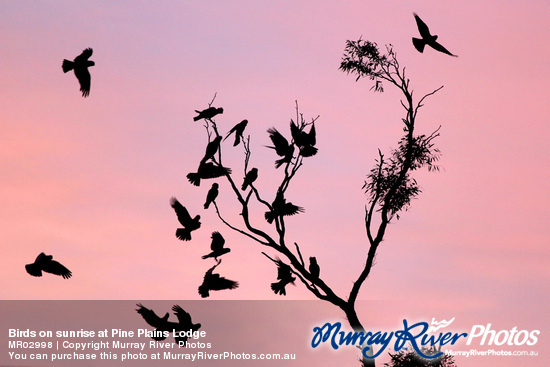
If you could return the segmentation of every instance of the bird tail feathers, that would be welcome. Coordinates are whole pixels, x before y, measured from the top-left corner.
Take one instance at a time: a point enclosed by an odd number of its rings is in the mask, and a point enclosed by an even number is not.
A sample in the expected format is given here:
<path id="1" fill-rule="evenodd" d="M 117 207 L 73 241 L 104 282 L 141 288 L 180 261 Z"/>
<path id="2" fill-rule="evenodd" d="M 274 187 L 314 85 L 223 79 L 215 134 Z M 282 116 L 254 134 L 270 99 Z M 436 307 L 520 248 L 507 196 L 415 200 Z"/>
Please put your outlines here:
<path id="1" fill-rule="evenodd" d="M 178 228 L 176 231 L 176 237 L 181 240 L 184 241 L 190 241 L 191 239 L 191 232 L 188 230 L 184 228 Z"/>
<path id="2" fill-rule="evenodd" d="M 413 44 L 416 49 L 421 53 L 422 53 L 424 49 L 426 42 L 425 44 L 424 40 L 416 38 L 412 38 Z"/>
<path id="3" fill-rule="evenodd" d="M 62 68 L 64 72 L 65 73 L 73 69 L 74 67 L 74 63 L 71 61 L 64 59 L 62 64 Z"/>
<path id="4" fill-rule="evenodd" d="M 200 186 L 200 177 L 198 173 L 189 173 L 187 176 L 188 181 L 194 185 L 196 186 Z"/>

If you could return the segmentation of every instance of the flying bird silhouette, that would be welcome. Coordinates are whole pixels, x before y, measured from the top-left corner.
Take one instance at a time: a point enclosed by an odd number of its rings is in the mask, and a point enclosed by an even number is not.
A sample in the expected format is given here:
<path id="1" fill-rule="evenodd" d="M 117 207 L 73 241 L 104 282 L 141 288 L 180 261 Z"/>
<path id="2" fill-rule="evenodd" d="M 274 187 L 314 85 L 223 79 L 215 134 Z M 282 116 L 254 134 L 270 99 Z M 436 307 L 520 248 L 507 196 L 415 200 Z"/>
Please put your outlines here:
<path id="1" fill-rule="evenodd" d="M 233 127 L 229 132 L 224 139 L 224 141 L 233 133 L 235 133 L 235 138 L 233 146 L 237 146 L 243 138 L 243 134 L 246 127 L 249 121 L 245 119 Z"/>
<path id="2" fill-rule="evenodd" d="M 199 114 L 197 116 L 192 119 L 195 121 L 197 121 L 201 119 L 211 119 L 215 116 L 219 114 L 222 114 L 224 110 L 221 108 L 210 107 L 206 109 L 201 111 L 197 110 L 194 111 Z"/>
<path id="3" fill-rule="evenodd" d="M 318 279 L 320 275 L 320 268 L 315 257 L 310 257 L 309 260 L 310 261 L 309 270 L 310 274 L 316 279 Z"/>
<path id="4" fill-rule="evenodd" d="M 216 265 L 215 265 L 206 272 L 204 278 L 203 283 L 198 287 L 198 291 L 202 298 L 210 297 L 209 291 L 212 290 L 218 291 L 216 290 L 234 289 L 238 287 L 238 282 L 230 280 L 220 276 L 219 274 L 214 274 L 213 271 L 221 262 L 222 259 L 218 260 Z"/>
<path id="5" fill-rule="evenodd" d="M 206 201 L 204 205 L 204 209 L 208 209 L 210 204 L 215 201 L 219 193 L 219 189 L 218 191 L 219 186 L 217 183 L 213 183 L 211 188 L 210 189 L 207 194 Z"/>
<path id="6" fill-rule="evenodd" d="M 89 60 L 93 52 L 92 48 L 86 48 L 83 52 L 72 61 L 64 59 L 62 65 L 63 72 L 66 73 L 71 70 L 74 70 L 74 73 L 78 80 L 80 85 L 80 89 L 83 97 L 87 97 L 90 92 L 91 80 L 91 76 L 89 72 L 88 67 L 94 66 L 96 64 L 94 62 Z"/>
<path id="7" fill-rule="evenodd" d="M 245 175 L 243 183 L 241 188 L 243 191 L 257 179 L 258 175 L 258 170 L 257 168 L 253 168 Z"/>
<path id="8" fill-rule="evenodd" d="M 206 162 L 208 160 L 214 158 L 214 156 L 218 150 L 220 146 L 220 144 L 222 137 L 217 135 L 214 139 L 207 144 L 205 155 L 201 161 L 200 163 L 202 164 Z"/>
<path id="9" fill-rule="evenodd" d="M 191 240 L 191 232 L 196 229 L 200 228 L 201 224 L 200 219 L 200 215 L 196 215 L 193 219 L 190 215 L 186 208 L 173 196 L 170 201 L 171 206 L 175 210 L 178 220 L 183 227 L 176 230 L 176 237 L 183 241 L 187 241 Z"/>
<path id="10" fill-rule="evenodd" d="M 286 295 L 286 291 L 285 287 L 290 283 L 294 283 L 296 278 L 292 276 L 291 267 L 283 262 L 278 258 L 276 261 L 278 268 L 278 274 L 277 278 L 280 282 L 271 283 L 271 288 L 274 292 L 276 294 Z"/>
<path id="11" fill-rule="evenodd" d="M 294 142 L 299 149 L 300 153 L 303 157 L 308 157 L 312 156 L 316 154 L 318 150 L 315 146 L 316 144 L 316 133 L 315 126 L 313 122 L 310 124 L 312 125 L 309 132 L 307 134 L 304 130 L 305 126 L 304 124 L 301 128 L 296 125 L 292 119 L 290 127 L 291 129 L 291 134 Z"/>
<path id="12" fill-rule="evenodd" d="M 37 277 L 42 277 L 42 271 L 56 275 L 62 276 L 65 280 L 72 276 L 72 272 L 65 267 L 57 261 L 53 260 L 53 256 L 47 255 L 43 252 L 38 255 L 38 256 L 34 262 L 25 266 L 27 272 L 31 275 Z"/>
<path id="13" fill-rule="evenodd" d="M 276 217 L 293 215 L 304 212 L 304 208 L 295 205 L 290 202 L 286 202 L 286 200 L 282 191 L 278 191 L 275 199 L 272 204 L 272 210 L 265 212 L 265 218 L 267 222 L 271 224 Z"/>
<path id="14" fill-rule="evenodd" d="M 192 322 L 191 315 L 180 307 L 179 305 L 175 305 L 171 308 L 178 319 L 178 323 L 168 321 L 169 315 L 168 311 L 161 319 L 152 309 L 148 309 L 141 304 L 137 304 L 138 308 L 136 310 L 150 326 L 152 326 L 156 329 L 151 338 L 158 341 L 166 339 L 165 335 L 169 335 L 173 330 L 177 331 L 190 331 L 188 330 L 196 331 L 200 329 L 201 325 L 200 323 L 194 324 Z M 174 338 L 178 343 L 187 341 L 188 337 L 186 336 L 178 336 Z"/>
<path id="15" fill-rule="evenodd" d="M 212 252 L 206 255 L 202 256 L 202 259 L 206 259 L 210 257 L 214 257 L 217 260 L 218 257 L 230 252 L 230 248 L 224 248 L 225 240 L 221 234 L 219 232 L 215 231 L 214 233 L 213 231 L 211 238 L 212 238 L 211 247 Z"/>
<path id="16" fill-rule="evenodd" d="M 295 149 L 293 144 L 289 144 L 287 139 L 279 132 L 275 128 L 271 128 L 266 131 L 269 133 L 269 136 L 274 145 L 273 147 L 267 147 L 273 149 L 274 149 L 277 155 L 284 158 L 275 161 L 275 167 L 279 168 L 282 164 L 291 162 Z"/>
<path id="17" fill-rule="evenodd" d="M 208 179 L 220 177 L 231 173 L 231 169 L 229 168 L 218 165 L 211 162 L 200 163 L 197 173 L 189 173 L 187 176 L 189 182 L 196 186 L 200 186 L 200 179 Z"/>
<path id="18" fill-rule="evenodd" d="M 421 53 L 423 52 L 425 45 L 427 45 L 438 51 L 449 55 L 455 57 L 459 57 L 450 52 L 444 47 L 436 41 L 438 37 L 437 35 L 431 35 L 428 27 L 420 18 L 415 12 L 413 14 L 415 18 L 420 35 L 423 39 L 413 38 L 412 39 L 414 47 Z"/>

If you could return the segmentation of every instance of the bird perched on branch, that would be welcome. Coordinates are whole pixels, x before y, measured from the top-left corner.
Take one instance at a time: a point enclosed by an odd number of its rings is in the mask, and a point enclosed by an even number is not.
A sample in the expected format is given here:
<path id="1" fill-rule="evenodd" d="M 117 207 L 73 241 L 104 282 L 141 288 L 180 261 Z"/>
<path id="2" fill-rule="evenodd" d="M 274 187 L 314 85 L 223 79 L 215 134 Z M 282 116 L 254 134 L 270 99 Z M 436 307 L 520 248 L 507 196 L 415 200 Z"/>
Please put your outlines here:
<path id="1" fill-rule="evenodd" d="M 304 157 L 308 157 L 312 156 L 316 154 L 318 150 L 315 146 L 316 144 L 316 132 L 314 123 L 312 121 L 310 130 L 307 134 L 304 130 L 306 124 L 299 128 L 291 119 L 290 129 L 291 127 L 291 133 L 294 143 L 300 149 L 300 154 Z"/>
<path id="2" fill-rule="evenodd" d="M 274 145 L 273 147 L 267 147 L 273 149 L 274 149 L 277 155 L 284 158 L 275 161 L 275 167 L 279 168 L 282 164 L 291 162 L 295 149 L 293 144 L 289 144 L 287 139 L 279 132 L 275 128 L 271 128 L 266 131 L 269 133 L 269 136 Z"/>
<path id="3" fill-rule="evenodd" d="M 428 27 L 420 18 L 415 12 L 413 14 L 415 18 L 420 35 L 423 39 L 413 38 L 412 39 L 414 47 L 421 53 L 423 52 L 425 45 L 427 45 L 438 51 L 449 55 L 455 57 L 457 57 L 436 41 L 438 37 L 437 35 L 431 35 Z"/>
<path id="4" fill-rule="evenodd" d="M 244 180 L 241 189 L 244 191 L 250 185 L 258 178 L 258 170 L 257 168 L 253 168 L 245 175 Z"/>
<path id="5" fill-rule="evenodd" d="M 211 188 L 210 189 L 207 194 L 206 201 L 204 205 L 204 209 L 208 209 L 210 204 L 215 201 L 219 193 L 219 189 L 218 191 L 219 186 L 217 183 L 213 183 Z"/>
<path id="6" fill-rule="evenodd" d="M 216 261 L 218 257 L 230 252 L 230 248 L 224 248 L 225 240 L 221 234 L 219 232 L 215 231 L 214 233 L 213 231 L 211 238 L 212 238 L 211 247 L 212 252 L 206 255 L 202 256 L 202 259 L 206 259 L 212 257 L 214 257 Z"/>
<path id="7" fill-rule="evenodd" d="M 290 283 L 294 284 L 296 278 L 292 276 L 291 267 L 283 262 L 277 258 L 276 263 L 278 267 L 278 274 L 277 278 L 280 282 L 271 283 L 271 288 L 274 292 L 276 294 L 286 295 L 286 291 L 285 287 Z"/>
<path id="8" fill-rule="evenodd" d="M 294 215 L 299 213 L 304 212 L 304 208 L 295 205 L 290 202 L 286 202 L 286 200 L 282 191 L 278 191 L 275 199 L 272 204 L 272 210 L 265 212 L 265 218 L 267 222 L 271 224 L 276 217 L 283 216 L 287 216 Z"/>
<path id="9" fill-rule="evenodd" d="M 201 111 L 197 110 L 194 111 L 199 114 L 197 116 L 193 118 L 194 122 L 202 119 L 211 119 L 215 116 L 219 114 L 222 114 L 224 110 L 221 108 L 210 107 L 206 109 Z"/>
<path id="10" fill-rule="evenodd" d="M 62 276 L 65 279 L 69 279 L 72 275 L 71 271 L 57 261 L 53 260 L 53 256 L 47 255 L 43 252 L 38 255 L 38 256 L 34 262 L 25 266 L 26 271 L 31 275 L 37 277 L 42 277 L 42 271 L 56 275 Z"/>
<path id="11" fill-rule="evenodd" d="M 243 138 L 243 134 L 246 127 L 249 121 L 245 119 L 233 127 L 229 132 L 224 139 L 224 141 L 233 133 L 235 133 L 235 138 L 233 146 L 237 146 Z"/>
<path id="12" fill-rule="evenodd" d="M 91 76 L 89 72 L 88 67 L 94 66 L 96 64 L 94 62 L 89 60 L 93 52 L 93 48 L 86 48 L 83 52 L 72 61 L 64 59 L 62 65 L 63 72 L 66 73 L 71 70 L 74 70 L 74 73 L 78 80 L 80 85 L 80 89 L 83 97 L 87 97 L 90 92 L 91 80 Z"/>
<path id="13" fill-rule="evenodd" d="M 200 163 L 202 164 L 206 162 L 208 160 L 214 158 L 214 156 L 218 150 L 220 146 L 220 144 L 222 137 L 217 135 L 214 139 L 207 144 L 205 155 L 202 159 Z"/>
<path id="14" fill-rule="evenodd" d="M 189 173 L 187 176 L 189 182 L 196 186 L 200 186 L 200 179 L 210 179 L 220 177 L 231 173 L 231 169 L 229 168 L 218 165 L 211 162 L 200 163 L 197 173 Z"/>
<path id="15" fill-rule="evenodd" d="M 318 279 L 320 275 L 320 268 L 315 257 L 310 257 L 309 259 L 310 263 L 309 267 L 309 271 L 313 278 Z"/>
<path id="16" fill-rule="evenodd" d="M 213 270 L 221 263 L 221 258 L 215 265 L 206 272 L 204 278 L 203 283 L 199 286 L 198 291 L 202 298 L 210 297 L 209 290 L 216 290 L 235 289 L 239 286 L 238 282 L 230 280 L 220 276 L 219 274 L 213 274 Z"/>
<path id="17" fill-rule="evenodd" d="M 187 209 L 173 196 L 170 201 L 171 206 L 175 210 L 178 220 L 183 227 L 184 228 L 178 228 L 176 232 L 176 237 L 183 241 L 187 241 L 191 240 L 191 232 L 201 227 L 200 216 L 201 215 L 197 215 L 192 219 Z"/>
<path id="18" fill-rule="evenodd" d="M 161 319 L 152 309 L 148 309 L 141 304 L 137 304 L 138 308 L 136 310 L 150 326 L 155 328 L 152 338 L 153 339 L 158 341 L 166 339 L 166 335 L 170 334 L 174 331 L 190 331 L 188 330 L 196 331 L 200 329 L 201 325 L 200 323 L 194 324 L 192 322 L 191 315 L 180 307 L 179 305 L 175 305 L 171 308 L 178 319 L 178 323 L 168 321 L 169 315 L 168 311 Z M 177 336 L 175 338 L 176 342 L 186 342 L 188 338 L 187 336 Z"/>

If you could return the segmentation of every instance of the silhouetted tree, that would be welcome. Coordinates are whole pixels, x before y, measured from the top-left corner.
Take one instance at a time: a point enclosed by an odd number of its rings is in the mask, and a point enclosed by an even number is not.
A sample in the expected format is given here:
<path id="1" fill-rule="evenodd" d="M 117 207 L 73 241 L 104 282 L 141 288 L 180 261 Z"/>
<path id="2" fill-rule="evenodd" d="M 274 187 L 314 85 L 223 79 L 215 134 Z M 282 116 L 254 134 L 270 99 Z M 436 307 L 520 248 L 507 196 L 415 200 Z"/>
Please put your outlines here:
<path id="1" fill-rule="evenodd" d="M 387 82 L 401 91 L 403 98 L 401 104 L 405 110 L 405 116 L 402 120 L 404 135 L 398 142 L 398 147 L 387 156 L 379 150 L 375 166 L 368 175 L 364 187 L 368 202 L 365 208 L 365 225 L 369 247 L 365 254 L 365 262 L 347 295 L 337 295 L 321 276 L 320 267 L 315 257 L 311 256 L 309 267 L 304 261 L 299 245 L 287 238 L 285 217 L 303 212 L 303 208 L 294 205 L 286 200 L 286 192 L 306 158 L 313 157 L 317 153 L 315 124 L 317 117 L 307 123 L 296 104 L 296 118 L 290 121 L 290 141 L 274 128 L 269 128 L 268 133 L 277 156 L 284 158 L 276 160 L 276 168 L 283 167 L 280 180 L 272 202 L 266 200 L 255 185 L 258 174 L 258 168 L 249 169 L 250 149 L 250 137 L 243 139 L 244 151 L 244 182 L 241 190 L 227 168 L 223 176 L 239 204 L 240 224 L 228 223 L 214 198 L 212 202 L 219 218 L 225 225 L 251 239 L 263 247 L 277 253 L 278 257 L 271 257 L 263 252 L 277 267 L 277 281 L 270 285 L 275 294 L 286 295 L 286 285 L 298 279 L 313 295 L 340 308 L 355 331 L 365 331 L 356 312 L 355 305 L 359 293 L 372 268 L 376 252 L 384 237 L 388 224 L 394 219 L 398 219 L 401 212 L 409 207 L 411 200 L 421 192 L 415 179 L 410 176 L 412 172 L 424 166 L 431 170 L 437 170 L 435 163 L 439 157 L 439 151 L 433 146 L 433 140 L 439 135 L 437 130 L 429 135 L 414 135 L 418 111 L 425 99 L 442 88 L 425 95 L 415 104 L 409 81 L 405 76 L 405 69 L 401 68 L 391 46 L 386 47 L 387 54 L 380 54 L 377 44 L 361 40 L 348 41 L 340 69 L 345 72 L 357 75 L 357 80 L 365 76 L 375 82 L 374 91 L 383 91 L 383 82 Z M 251 204 L 253 200 L 268 210 L 262 214 L 276 234 L 272 235 L 254 225 L 251 220 Z M 205 118 L 209 142 L 221 136 L 213 119 Z M 222 167 L 223 147 L 221 145 L 208 164 L 218 168 Z M 364 358 L 362 364 L 371 366 L 375 364 L 374 359 Z M 205 276 L 205 282 L 212 274 L 213 267 Z M 374 220 L 375 214 L 379 220 Z"/>
<path id="2" fill-rule="evenodd" d="M 384 367 L 455 367 L 454 357 L 450 355 L 444 354 L 438 357 L 431 359 L 422 358 L 414 351 L 412 347 L 409 347 L 408 350 L 401 350 L 393 354 L 389 353 L 391 359 L 390 363 L 384 363 Z M 431 348 L 421 348 L 422 354 L 429 356 L 434 355 L 440 352 L 437 348 L 433 347 Z"/>

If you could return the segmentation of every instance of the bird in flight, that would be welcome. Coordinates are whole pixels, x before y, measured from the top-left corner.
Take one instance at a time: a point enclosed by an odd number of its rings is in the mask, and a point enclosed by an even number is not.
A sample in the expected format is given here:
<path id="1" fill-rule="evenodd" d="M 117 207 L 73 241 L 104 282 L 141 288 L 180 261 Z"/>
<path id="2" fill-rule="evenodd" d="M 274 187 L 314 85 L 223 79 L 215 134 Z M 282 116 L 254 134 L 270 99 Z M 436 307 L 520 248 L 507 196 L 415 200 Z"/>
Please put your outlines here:
<path id="1" fill-rule="evenodd" d="M 80 85 L 80 89 L 83 97 L 87 97 L 90 93 L 91 77 L 88 68 L 95 65 L 94 61 L 89 60 L 93 52 L 92 48 L 86 48 L 83 52 L 72 61 L 64 59 L 62 65 L 63 72 L 66 73 L 71 70 L 74 70 L 74 73 L 78 80 Z"/>
<path id="2" fill-rule="evenodd" d="M 34 262 L 25 266 L 27 272 L 31 275 L 37 277 L 42 277 L 42 271 L 56 275 L 62 276 L 65 279 L 69 279 L 72 275 L 71 271 L 57 261 L 53 260 L 53 256 L 47 255 L 43 252 L 38 255 L 38 256 Z"/>
<path id="3" fill-rule="evenodd" d="M 258 170 L 257 168 L 253 168 L 247 173 L 246 173 L 241 189 L 244 191 L 250 185 L 258 178 Z"/>
<path id="4" fill-rule="evenodd" d="M 222 176 L 227 175 L 231 173 L 231 169 L 227 167 L 224 167 L 220 165 L 217 165 L 211 162 L 200 162 L 197 173 L 193 172 L 189 173 L 186 177 L 190 183 L 196 186 L 200 186 L 200 179 L 207 179 L 216 178 Z"/>
<path id="5" fill-rule="evenodd" d="M 219 186 L 218 183 L 213 183 L 211 188 L 210 189 L 207 194 L 206 201 L 204 205 L 204 209 L 208 209 L 211 203 L 214 202 L 217 197 L 219 193 L 219 189 L 218 191 Z"/>
<path id="6" fill-rule="evenodd" d="M 196 331 L 200 329 L 201 325 L 200 323 L 194 324 L 192 322 L 191 315 L 180 307 L 179 305 L 175 305 L 171 308 L 178 319 L 178 323 L 168 321 L 169 315 L 168 311 L 161 319 L 152 309 L 149 309 L 140 304 L 136 304 L 139 308 L 136 310 L 150 326 L 156 328 L 153 334 L 152 339 L 159 341 L 167 338 L 165 337 L 174 331 L 190 331 L 188 330 Z M 188 336 L 178 336 L 174 338 L 178 343 L 187 341 Z"/>
<path id="7" fill-rule="evenodd" d="M 238 282 L 230 280 L 220 276 L 219 274 L 214 274 L 213 271 L 221 262 L 220 258 L 215 265 L 206 272 L 204 278 L 203 283 L 199 286 L 198 291 L 202 298 L 210 297 L 209 290 L 216 290 L 234 289 L 238 287 Z"/>
<path id="8" fill-rule="evenodd" d="M 286 291 L 285 287 L 290 283 L 294 283 L 296 278 L 292 276 L 291 267 L 283 262 L 278 258 L 276 261 L 278 268 L 278 274 L 277 278 L 280 282 L 271 283 L 271 288 L 274 292 L 276 294 L 286 295 Z"/>
<path id="9" fill-rule="evenodd" d="M 211 247 L 212 252 L 206 255 L 202 256 L 202 259 L 206 259 L 210 257 L 214 257 L 217 260 L 218 257 L 230 252 L 230 248 L 224 248 L 225 240 L 221 234 L 219 232 L 215 231 L 214 233 L 213 231 L 211 238 L 212 238 Z"/>
<path id="10" fill-rule="evenodd" d="M 308 157 L 312 156 L 316 154 L 318 150 L 315 146 L 316 144 L 316 132 L 314 123 L 312 121 L 310 130 L 307 134 L 304 130 L 306 123 L 299 128 L 292 119 L 290 127 L 291 129 L 291 133 L 294 143 L 299 148 L 300 154 L 304 157 Z"/>
<path id="11" fill-rule="evenodd" d="M 295 149 L 293 144 L 289 144 L 287 139 L 279 132 L 275 128 L 271 128 L 266 131 L 269 133 L 269 136 L 274 145 L 273 147 L 267 147 L 273 149 L 274 149 L 277 155 L 284 158 L 275 161 L 275 167 L 279 168 L 282 164 L 291 162 Z"/>
<path id="12" fill-rule="evenodd" d="M 197 116 L 193 118 L 194 122 L 202 119 L 211 119 L 218 114 L 222 114 L 223 112 L 223 108 L 220 108 L 210 107 L 206 109 L 201 111 L 197 110 L 194 111 L 199 114 Z"/>
<path id="13" fill-rule="evenodd" d="M 245 119 L 233 127 L 229 132 L 224 139 L 224 141 L 233 133 L 235 133 L 235 138 L 233 146 L 237 146 L 243 138 L 243 134 L 246 127 L 249 121 Z"/>
<path id="14" fill-rule="evenodd" d="M 196 229 L 200 228 L 201 224 L 200 219 L 200 215 L 197 215 L 192 219 L 187 209 L 173 196 L 170 201 L 171 206 L 175 210 L 178 220 L 183 227 L 184 228 L 178 228 L 176 232 L 176 237 L 183 241 L 187 241 L 191 240 L 191 232 Z"/>
<path id="15" fill-rule="evenodd" d="M 414 47 L 421 53 L 423 52 L 425 45 L 427 45 L 438 51 L 449 55 L 455 57 L 459 57 L 453 54 L 440 44 L 436 41 L 438 37 L 437 35 L 431 35 L 428 27 L 420 18 L 415 12 L 413 14 L 415 18 L 420 35 L 423 38 L 419 39 L 413 37 L 412 39 Z"/>
<path id="16" fill-rule="evenodd" d="M 293 215 L 304 212 L 304 208 L 295 205 L 290 202 L 287 202 L 282 191 L 278 190 L 276 197 L 272 204 L 272 210 L 265 212 L 265 218 L 267 222 L 271 224 L 276 217 L 288 216 Z"/>

